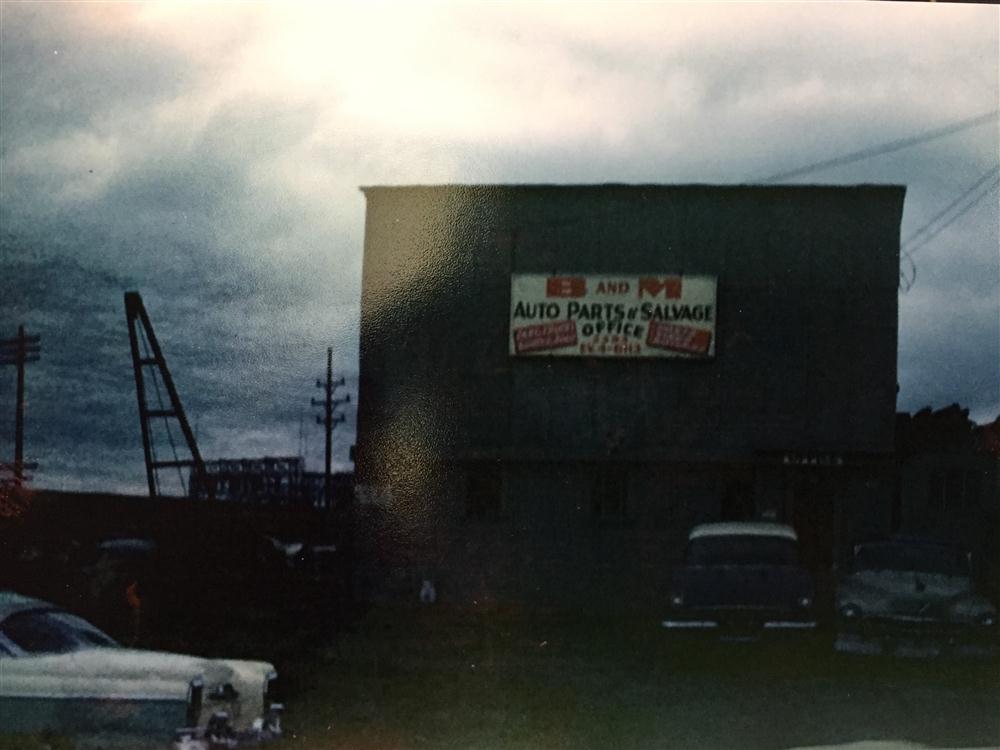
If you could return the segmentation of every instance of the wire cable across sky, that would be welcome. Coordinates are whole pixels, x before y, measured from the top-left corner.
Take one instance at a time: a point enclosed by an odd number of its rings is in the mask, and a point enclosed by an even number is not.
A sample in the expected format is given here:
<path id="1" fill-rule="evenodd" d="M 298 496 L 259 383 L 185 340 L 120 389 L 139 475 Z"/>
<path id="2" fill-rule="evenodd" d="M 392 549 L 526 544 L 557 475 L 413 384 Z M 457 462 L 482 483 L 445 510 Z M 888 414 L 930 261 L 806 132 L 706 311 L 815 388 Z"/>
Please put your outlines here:
<path id="1" fill-rule="evenodd" d="M 944 217 L 957 206 L 967 197 L 997 173 L 998 169 L 991 166 L 991 168 L 943 209 L 934 216 L 902 242 L 902 246 L 904 249 L 915 244 L 918 237 L 929 229 L 937 222 Z"/>
<path id="2" fill-rule="evenodd" d="M 902 247 L 903 252 L 908 256 L 912 256 L 915 252 L 925 246 L 945 229 L 967 213 L 1000 186 L 1000 177 L 996 177 L 990 184 L 973 196 L 955 213 L 943 223 L 931 230 L 917 242 L 907 241 Z M 931 222 L 929 222 L 912 236 L 919 235 L 947 211 L 943 211 Z M 966 191 L 960 199 L 966 197 L 970 191 Z M 954 201 L 949 207 L 957 205 L 958 201 Z"/>
<path id="3" fill-rule="evenodd" d="M 986 173 L 982 175 L 956 198 L 906 238 L 900 245 L 900 264 L 906 263 L 909 267 L 908 271 L 900 265 L 900 289 L 905 293 L 912 288 L 916 280 L 917 268 L 913 258 L 914 253 L 925 246 L 952 224 L 971 210 L 1000 186 L 1000 170 L 993 165 Z"/>
<path id="4" fill-rule="evenodd" d="M 806 165 L 798 168 L 773 174 L 758 181 L 760 183 L 780 182 L 795 177 L 838 166 L 842 166 L 910 147 L 992 122 L 997 122 L 1000 110 L 995 109 L 986 113 L 913 136 L 870 147 L 851 153 Z"/>

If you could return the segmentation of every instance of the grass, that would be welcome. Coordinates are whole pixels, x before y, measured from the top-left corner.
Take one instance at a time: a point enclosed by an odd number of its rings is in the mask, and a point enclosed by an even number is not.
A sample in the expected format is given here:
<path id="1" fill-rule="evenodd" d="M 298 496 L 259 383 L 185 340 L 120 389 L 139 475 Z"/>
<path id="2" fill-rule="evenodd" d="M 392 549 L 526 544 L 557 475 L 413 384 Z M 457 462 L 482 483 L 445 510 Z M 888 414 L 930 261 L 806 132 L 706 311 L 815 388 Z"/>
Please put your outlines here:
<path id="1" fill-rule="evenodd" d="M 1000 671 L 995 664 L 848 657 L 832 654 L 823 635 L 792 644 L 711 644 L 670 641 L 651 618 L 620 621 L 525 615 L 514 612 L 451 612 L 440 610 L 382 610 L 371 613 L 355 633 L 347 634 L 307 663 L 284 665 L 289 689 L 288 735 L 279 746 L 282 750 L 324 750 L 336 748 L 515 748 L 778 747 L 784 741 L 817 744 L 851 732 L 839 723 L 860 723 L 866 737 L 915 735 L 958 742 L 992 737 L 991 745 L 1000 742 L 1000 726 L 989 718 L 950 739 L 906 715 L 914 706 L 892 709 L 893 694 L 916 695 L 917 704 L 965 696 L 970 704 L 1000 705 Z M 796 704 L 811 711 L 810 690 L 827 705 L 839 706 L 809 731 L 795 731 L 772 718 L 776 708 L 783 714 Z M 889 701 L 889 710 L 874 715 L 864 696 Z"/>
<path id="2" fill-rule="evenodd" d="M 41 735 L 10 735 L 0 736 L 4 750 L 74 750 L 74 743 L 69 737 L 46 734 Z"/>
<path id="3" fill-rule="evenodd" d="M 286 737 L 270 746 L 275 750 L 454 750 L 502 748 L 506 750 L 642 750 L 649 748 L 766 750 L 872 739 L 904 739 L 936 747 L 1000 746 L 1000 664 L 957 661 L 851 657 L 831 653 L 829 638 L 821 634 L 791 643 L 718 644 L 678 639 L 660 629 L 655 616 L 613 619 L 506 610 L 462 611 L 433 607 L 417 609 L 376 609 L 328 644 L 306 631 L 272 638 L 265 632 L 228 632 L 218 654 L 261 657 L 277 663 L 286 693 Z M 70 745 L 57 738 L 23 738 L 14 750 L 69 750 Z"/>

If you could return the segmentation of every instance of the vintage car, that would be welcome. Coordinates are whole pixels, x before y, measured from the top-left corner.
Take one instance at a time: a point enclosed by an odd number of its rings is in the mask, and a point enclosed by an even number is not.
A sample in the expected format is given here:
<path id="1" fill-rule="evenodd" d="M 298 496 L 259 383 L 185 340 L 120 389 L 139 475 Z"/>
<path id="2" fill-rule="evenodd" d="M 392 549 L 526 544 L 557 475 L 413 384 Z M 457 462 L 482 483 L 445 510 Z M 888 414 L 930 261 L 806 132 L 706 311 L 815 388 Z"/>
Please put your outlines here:
<path id="1" fill-rule="evenodd" d="M 724 639 L 741 640 L 755 639 L 766 633 L 810 630 L 816 628 L 814 583 L 809 573 L 799 562 L 797 535 L 790 526 L 768 522 L 722 522 L 699 525 L 690 532 L 683 565 L 675 569 L 671 586 L 669 615 L 662 621 L 662 627 L 675 631 L 712 631 Z"/>
<path id="2" fill-rule="evenodd" d="M 988 599 L 976 591 L 970 568 L 970 556 L 959 548 L 948 544 L 920 539 L 898 537 L 856 545 L 851 563 L 838 584 L 835 596 L 837 619 L 836 649 L 843 652 L 867 654 L 883 653 L 919 656 L 947 653 L 975 655 L 995 651 L 997 611 Z"/>
<path id="3" fill-rule="evenodd" d="M 274 702 L 277 675 L 272 665 L 264 662 L 208 659 L 169 653 L 126 649 L 84 619 L 44 601 L 9 592 L 0 592 L 0 733 L 50 732 L 72 735 L 108 733 L 175 740 L 180 747 L 189 748 L 233 744 L 242 739 L 264 740 L 281 734 L 281 705 Z"/>
<path id="4" fill-rule="evenodd" d="M 69 571 L 66 577 L 76 582 L 77 597 L 70 597 L 57 590 L 48 595 L 38 595 L 80 615 L 123 644 L 151 645 L 154 649 L 185 653 L 195 649 L 225 649 L 228 637 L 242 629 L 265 627 L 276 632 L 312 623 L 318 619 L 316 600 L 326 603 L 321 597 L 323 589 L 298 567 L 293 544 L 290 549 L 278 548 L 272 539 L 262 534 L 237 531 L 226 544 L 211 543 L 211 526 L 178 537 L 163 533 L 156 538 L 110 537 L 81 551 L 78 571 Z M 126 592 L 133 585 L 141 600 L 141 628 L 136 628 Z"/>

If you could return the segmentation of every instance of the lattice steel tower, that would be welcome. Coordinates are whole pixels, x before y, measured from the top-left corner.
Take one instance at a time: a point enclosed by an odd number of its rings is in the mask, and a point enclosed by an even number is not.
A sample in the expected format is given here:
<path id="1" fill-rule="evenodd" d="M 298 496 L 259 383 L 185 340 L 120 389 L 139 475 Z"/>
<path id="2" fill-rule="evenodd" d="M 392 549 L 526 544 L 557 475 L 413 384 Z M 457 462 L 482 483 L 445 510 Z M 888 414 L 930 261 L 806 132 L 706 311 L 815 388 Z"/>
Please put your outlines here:
<path id="1" fill-rule="evenodd" d="M 213 499 L 212 483 L 209 477 L 150 321 L 138 292 L 126 292 L 124 296 L 126 317 L 128 326 L 148 485 L 150 497 L 163 496 L 159 472 L 164 469 L 176 469 L 183 493 L 191 498 L 200 495 Z M 156 453 L 156 441 L 153 428 L 154 420 L 162 420 L 163 433 L 172 451 L 172 459 L 158 460 Z M 175 421 L 186 443 L 190 458 L 179 458 L 171 425 Z M 157 403 L 152 407 L 147 402 L 147 381 L 152 384 Z M 183 467 L 190 467 L 191 475 L 190 485 L 201 484 L 201 493 L 193 486 L 185 486 Z M 161 382 L 169 400 L 169 405 L 164 404 Z"/>

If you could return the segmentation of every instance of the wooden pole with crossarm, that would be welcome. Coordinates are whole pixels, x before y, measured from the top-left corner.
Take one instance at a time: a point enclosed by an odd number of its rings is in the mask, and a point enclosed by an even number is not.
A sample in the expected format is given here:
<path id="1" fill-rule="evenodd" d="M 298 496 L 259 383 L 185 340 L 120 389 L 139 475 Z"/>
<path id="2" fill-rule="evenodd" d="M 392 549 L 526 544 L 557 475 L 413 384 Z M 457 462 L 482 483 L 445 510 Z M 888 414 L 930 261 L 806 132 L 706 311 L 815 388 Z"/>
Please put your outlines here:
<path id="1" fill-rule="evenodd" d="M 18 327 L 18 333 L 16 337 L 0 341 L 0 365 L 15 365 L 17 369 L 15 428 L 15 453 L 13 467 L 15 484 L 19 484 L 23 481 L 26 465 L 24 461 L 24 402 L 25 380 L 25 364 L 38 361 L 40 354 L 40 335 L 27 335 L 23 324 Z"/>

